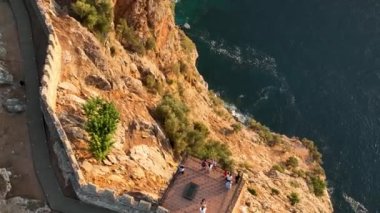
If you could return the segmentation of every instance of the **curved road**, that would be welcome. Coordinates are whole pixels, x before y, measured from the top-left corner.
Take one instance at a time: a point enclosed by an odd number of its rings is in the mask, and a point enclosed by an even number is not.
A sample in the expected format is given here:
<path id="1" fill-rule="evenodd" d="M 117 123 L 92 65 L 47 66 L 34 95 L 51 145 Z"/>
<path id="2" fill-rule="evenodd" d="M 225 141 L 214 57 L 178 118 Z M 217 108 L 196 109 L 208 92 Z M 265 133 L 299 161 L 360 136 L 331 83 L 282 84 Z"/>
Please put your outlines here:
<path id="1" fill-rule="evenodd" d="M 25 75 L 27 103 L 27 111 L 28 129 L 32 150 L 34 168 L 49 205 L 53 210 L 66 213 L 101 213 L 112 212 L 109 210 L 86 204 L 82 202 L 64 196 L 61 190 L 55 175 L 50 161 L 42 114 L 40 106 L 39 81 L 34 48 L 33 44 L 31 26 L 27 10 L 24 4 L 23 0 L 8 0 L 13 12 L 17 25 L 20 47 L 22 56 L 22 71 Z"/>

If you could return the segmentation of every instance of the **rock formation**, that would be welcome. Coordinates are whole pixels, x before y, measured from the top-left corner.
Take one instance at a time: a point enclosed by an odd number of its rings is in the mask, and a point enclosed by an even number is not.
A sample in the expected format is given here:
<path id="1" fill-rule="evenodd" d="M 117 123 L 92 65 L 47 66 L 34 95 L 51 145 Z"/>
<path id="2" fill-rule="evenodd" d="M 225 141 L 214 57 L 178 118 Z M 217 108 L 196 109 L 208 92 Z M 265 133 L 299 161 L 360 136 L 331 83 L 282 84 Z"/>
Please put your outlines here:
<path id="1" fill-rule="evenodd" d="M 45 3 L 45 10 L 51 19 L 62 47 L 62 72 L 57 94 L 56 112 L 68 137 L 72 144 L 75 154 L 87 181 L 104 188 L 110 188 L 119 193 L 141 193 L 156 201 L 162 194 L 178 164 L 172 152 L 172 148 L 160 126 L 152 115 L 152 111 L 157 105 L 165 93 L 172 93 L 190 108 L 189 119 L 204 123 L 210 131 L 209 137 L 224 142 L 231 150 L 238 170 L 244 171 L 250 189 L 256 189 L 256 197 L 246 190 L 240 204 L 242 212 L 290 212 L 332 212 L 332 206 L 326 189 L 320 197 L 315 196 L 306 174 L 318 174 L 323 180 L 325 177 L 318 162 L 314 161 L 312 154 L 300 140 L 273 133 L 280 142 L 270 145 L 266 144 L 260 131 L 243 126 L 239 132 L 230 127 L 238 122 L 232 114 L 208 88 L 195 66 L 197 54 L 194 44 L 190 40 L 174 23 L 173 0 L 113 0 L 114 8 L 114 27 L 120 19 L 125 19 L 141 40 L 146 41 L 152 37 L 155 42 L 155 48 L 146 51 L 146 55 L 140 55 L 126 51 L 118 40 L 114 31 L 110 32 L 106 40 L 101 42 L 88 30 L 66 13 L 64 1 L 61 7 L 51 8 L 51 4 Z M 121 119 L 115 139 L 115 145 L 105 161 L 97 162 L 88 150 L 88 137 L 83 129 L 84 117 L 81 107 L 85 100 L 94 96 L 100 96 L 114 102 L 121 115 Z M 297 191 L 301 202 L 294 206 L 290 205 L 288 195 Z M 289 158 L 295 156 L 299 162 L 296 168 L 282 167 Z M 147 76 L 153 81 L 154 87 L 148 89 Z"/>

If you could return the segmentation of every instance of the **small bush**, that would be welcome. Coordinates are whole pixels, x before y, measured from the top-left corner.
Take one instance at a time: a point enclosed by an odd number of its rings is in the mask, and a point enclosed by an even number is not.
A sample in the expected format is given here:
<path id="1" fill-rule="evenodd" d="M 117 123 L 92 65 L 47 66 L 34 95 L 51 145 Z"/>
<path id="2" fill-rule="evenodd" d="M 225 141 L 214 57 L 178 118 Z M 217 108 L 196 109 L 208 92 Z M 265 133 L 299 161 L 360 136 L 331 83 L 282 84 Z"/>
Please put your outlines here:
<path id="1" fill-rule="evenodd" d="M 296 170 L 298 169 L 292 169 L 293 176 L 296 177 L 306 178 L 306 174 L 305 171 L 301 170 L 302 169 Z"/>
<path id="2" fill-rule="evenodd" d="M 311 158 L 316 162 L 320 164 L 322 164 L 322 156 L 319 152 L 317 147 L 315 146 L 314 142 L 305 138 L 304 137 L 301 141 L 304 146 L 309 150 Z"/>
<path id="3" fill-rule="evenodd" d="M 195 48 L 195 44 L 191 41 L 191 39 L 186 36 L 184 32 L 180 31 L 180 38 L 181 46 L 183 50 L 186 54 L 190 54 L 190 53 L 194 52 Z"/>
<path id="4" fill-rule="evenodd" d="M 298 165 L 299 163 L 297 158 L 293 156 L 292 156 L 290 157 L 289 157 L 285 163 L 285 165 L 289 168 L 294 168 L 298 167 Z"/>
<path id="5" fill-rule="evenodd" d="M 214 91 L 210 90 L 209 93 L 209 97 L 213 105 L 218 106 L 219 106 L 223 105 L 223 101 L 222 100 Z"/>
<path id="6" fill-rule="evenodd" d="M 111 2 L 108 0 L 78 0 L 71 4 L 71 9 L 75 18 L 96 35 L 102 40 L 106 37 L 111 28 L 112 18 L 113 20 L 113 15 L 112 11 L 113 11 Z"/>
<path id="7" fill-rule="evenodd" d="M 262 140 L 270 146 L 274 146 L 279 143 L 280 143 L 281 139 L 279 136 L 272 134 L 269 128 L 254 120 L 255 119 L 250 119 L 248 122 L 248 127 L 257 133 L 259 133 L 258 134 Z"/>
<path id="8" fill-rule="evenodd" d="M 277 172 L 284 173 L 285 172 L 285 168 L 281 165 L 278 164 L 274 165 L 273 165 L 271 169 L 274 170 L 279 171 Z"/>
<path id="9" fill-rule="evenodd" d="M 149 37 L 146 42 L 145 45 L 146 50 L 154 50 L 156 46 L 156 42 L 154 38 L 155 37 Z"/>
<path id="10" fill-rule="evenodd" d="M 143 42 L 141 38 L 138 37 L 134 30 L 130 27 L 125 19 L 120 19 L 118 25 L 117 23 L 116 30 L 117 36 L 119 40 L 124 47 L 126 49 L 130 51 L 135 52 L 141 55 L 145 54 L 145 47 Z"/>
<path id="11" fill-rule="evenodd" d="M 148 90 L 148 91 L 152 93 L 156 93 L 161 94 L 163 91 L 162 85 L 160 81 L 157 80 L 154 76 L 154 75 L 149 73 L 144 77 L 142 81 L 145 87 L 146 86 Z"/>
<path id="12" fill-rule="evenodd" d="M 289 182 L 289 183 L 292 187 L 297 188 L 301 187 L 300 186 L 300 184 L 296 181 L 292 180 L 290 181 Z"/>
<path id="13" fill-rule="evenodd" d="M 104 160 L 113 145 L 112 136 L 116 130 L 119 119 L 119 114 L 112 102 L 108 102 L 100 98 L 91 98 L 83 107 L 87 120 L 85 124 L 85 130 L 89 133 L 90 137 L 90 150 L 94 156 L 98 160 Z"/>
<path id="14" fill-rule="evenodd" d="M 319 176 L 311 176 L 310 178 L 313 189 L 314 194 L 317 196 L 323 196 L 324 194 L 324 190 L 325 192 L 326 185 L 325 181 L 320 178 Z"/>
<path id="15" fill-rule="evenodd" d="M 182 60 L 179 61 L 180 68 L 180 72 L 183 74 L 187 73 L 189 69 L 187 64 Z"/>
<path id="16" fill-rule="evenodd" d="M 235 123 L 231 125 L 231 126 L 233 130 L 233 132 L 236 132 L 234 133 L 238 132 L 242 130 L 242 125 L 239 123 Z"/>
<path id="17" fill-rule="evenodd" d="M 276 188 L 271 188 L 271 193 L 272 197 L 274 195 L 279 195 L 280 194 L 279 190 L 275 189 Z"/>
<path id="18" fill-rule="evenodd" d="M 289 195 L 288 196 L 289 202 L 290 202 L 292 206 L 293 206 L 301 201 L 300 200 L 300 199 L 298 194 L 294 192 L 293 192 Z"/>
<path id="19" fill-rule="evenodd" d="M 116 50 L 114 46 L 111 46 L 110 49 L 110 53 L 113 58 L 116 54 Z"/>
<path id="20" fill-rule="evenodd" d="M 257 196 L 257 193 L 255 189 L 253 188 L 249 188 L 247 189 L 250 194 L 254 196 Z"/>
<path id="21" fill-rule="evenodd" d="M 192 124 L 188 121 L 188 108 L 179 100 L 170 95 L 165 95 L 163 99 L 156 109 L 155 114 L 164 127 L 164 129 L 172 144 L 175 154 L 179 156 L 185 153 L 188 153 L 202 159 L 214 159 L 219 162 L 222 168 L 232 170 L 234 163 L 231 158 L 231 152 L 227 146 L 220 142 L 206 139 L 209 133 L 208 128 L 203 124 L 199 122 L 196 122 Z"/>

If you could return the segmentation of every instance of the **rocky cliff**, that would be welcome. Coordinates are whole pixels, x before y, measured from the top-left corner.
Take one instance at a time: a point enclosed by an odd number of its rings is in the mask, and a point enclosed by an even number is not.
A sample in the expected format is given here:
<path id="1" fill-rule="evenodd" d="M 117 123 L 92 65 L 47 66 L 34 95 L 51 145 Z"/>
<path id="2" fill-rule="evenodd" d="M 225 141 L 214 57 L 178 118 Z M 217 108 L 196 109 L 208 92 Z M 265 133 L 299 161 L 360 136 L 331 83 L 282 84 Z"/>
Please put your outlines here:
<path id="1" fill-rule="evenodd" d="M 173 0 L 113 0 L 113 20 L 112 29 L 105 41 L 100 42 L 93 34 L 68 14 L 69 2 L 64 0 L 53 8 L 45 1 L 45 8 L 50 17 L 58 35 L 62 48 L 62 73 L 57 95 L 56 112 L 72 144 L 87 181 L 105 188 L 111 188 L 120 193 L 126 192 L 153 200 L 157 200 L 165 189 L 178 164 L 171 147 L 160 125 L 152 116 L 152 111 L 160 101 L 163 95 L 169 93 L 181 100 L 189 109 L 189 120 L 204 123 L 210 131 L 209 137 L 227 144 L 232 153 L 236 169 L 244 171 L 249 190 L 245 190 L 240 206 L 241 212 L 333 212 L 328 192 L 323 190 L 322 196 L 315 196 L 313 182 L 315 177 L 326 178 L 320 166 L 313 146 L 300 140 L 268 132 L 261 126 L 253 122 L 247 126 L 240 124 L 215 94 L 209 91 L 206 84 L 195 67 L 197 53 L 194 45 L 174 23 Z M 106 160 L 99 162 L 94 159 L 88 149 L 88 137 L 84 129 L 84 116 L 81 106 L 89 97 L 100 96 L 114 102 L 121 115 L 121 120 L 116 134 L 114 146 Z M 126 50 L 115 32 L 120 19 L 125 19 L 140 41 L 154 41 L 154 47 L 147 49 L 143 55 Z M 292 192 L 298 193 L 299 203 L 291 206 L 289 197 Z M 267 143 L 267 136 L 276 138 L 275 143 Z M 152 80 L 147 80 L 148 75 Z"/>

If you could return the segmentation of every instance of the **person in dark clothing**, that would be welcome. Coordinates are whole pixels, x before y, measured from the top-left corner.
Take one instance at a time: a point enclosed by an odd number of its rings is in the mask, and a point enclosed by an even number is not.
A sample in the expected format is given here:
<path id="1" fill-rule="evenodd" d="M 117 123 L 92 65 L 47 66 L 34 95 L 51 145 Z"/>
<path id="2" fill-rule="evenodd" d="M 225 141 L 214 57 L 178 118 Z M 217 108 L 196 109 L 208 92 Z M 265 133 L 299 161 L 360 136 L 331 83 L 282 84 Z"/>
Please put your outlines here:
<path id="1" fill-rule="evenodd" d="M 238 183 L 241 177 L 241 175 L 240 170 L 237 175 L 235 177 L 235 183 Z"/>
<path id="2" fill-rule="evenodd" d="M 185 170 L 184 164 L 183 166 L 182 163 L 179 167 L 179 172 L 182 176 L 184 174 Z"/>

